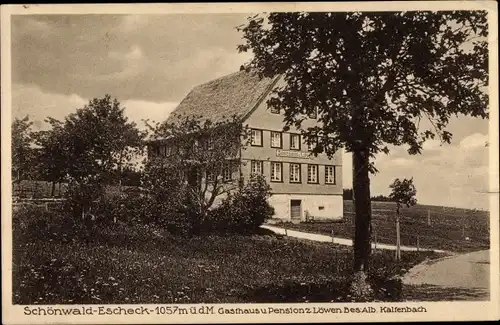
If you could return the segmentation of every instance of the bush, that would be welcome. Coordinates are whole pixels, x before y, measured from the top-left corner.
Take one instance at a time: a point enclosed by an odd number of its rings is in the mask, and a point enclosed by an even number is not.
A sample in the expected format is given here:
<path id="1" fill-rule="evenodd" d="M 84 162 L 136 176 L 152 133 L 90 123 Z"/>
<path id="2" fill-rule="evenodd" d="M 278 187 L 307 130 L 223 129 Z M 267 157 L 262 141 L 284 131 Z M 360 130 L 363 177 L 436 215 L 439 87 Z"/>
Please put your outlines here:
<path id="1" fill-rule="evenodd" d="M 31 243 L 35 241 L 50 241 L 66 243 L 83 239 L 87 240 L 93 238 L 92 234 L 101 226 L 94 221 L 76 218 L 71 215 L 67 214 L 63 207 L 60 207 L 46 211 L 44 207 L 27 205 L 17 208 L 13 213 L 12 221 L 13 237 L 17 244 L 21 245 L 24 243 Z"/>
<path id="2" fill-rule="evenodd" d="M 72 217 L 77 218 L 81 218 L 83 214 L 88 212 L 97 200 L 104 197 L 104 189 L 102 185 L 98 183 L 75 183 L 77 182 L 68 184 L 68 189 L 64 195 L 65 201 L 64 210 L 70 213 Z"/>
<path id="3" fill-rule="evenodd" d="M 255 233 L 260 226 L 267 220 L 271 218 L 274 213 L 273 207 L 269 205 L 268 198 L 271 196 L 270 187 L 266 182 L 264 177 L 260 175 L 255 175 L 237 192 L 228 196 L 220 206 L 210 212 L 207 219 L 205 227 L 206 231 L 215 231 L 221 233 Z"/>

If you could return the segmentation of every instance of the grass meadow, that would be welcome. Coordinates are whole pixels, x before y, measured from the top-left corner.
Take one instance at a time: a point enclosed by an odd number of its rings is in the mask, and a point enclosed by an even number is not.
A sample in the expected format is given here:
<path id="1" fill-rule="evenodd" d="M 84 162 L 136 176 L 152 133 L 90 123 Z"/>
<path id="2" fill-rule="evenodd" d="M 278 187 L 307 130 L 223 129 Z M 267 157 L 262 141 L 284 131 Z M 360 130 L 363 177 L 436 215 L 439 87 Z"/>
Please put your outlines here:
<path id="1" fill-rule="evenodd" d="M 352 249 L 332 244 L 303 241 L 279 236 L 265 232 L 253 235 L 203 236 L 185 238 L 172 235 L 165 230 L 144 224 L 112 223 L 101 224 L 85 223 L 80 220 L 68 220 L 61 211 L 46 212 L 36 208 L 15 210 L 13 219 L 13 304 L 79 304 L 178 303 L 248 303 L 353 301 L 347 290 L 351 275 Z M 395 301 L 403 299 L 400 285 L 392 279 L 396 275 L 401 275 L 412 266 L 428 258 L 437 258 L 438 254 L 427 252 L 403 253 L 403 261 L 395 263 L 393 253 L 380 251 L 373 255 L 369 279 L 374 289 L 374 297 L 369 299 L 380 301 Z"/>
<path id="2" fill-rule="evenodd" d="M 490 235 L 489 212 L 483 211 L 424 205 L 417 205 L 410 208 L 403 208 L 400 221 L 401 237 L 401 244 L 408 246 L 420 246 L 421 248 L 445 250 L 455 252 L 466 252 L 489 249 L 490 243 L 489 239 Z M 281 223 L 281 226 L 306 232 L 330 235 L 333 233 L 334 237 L 345 238 L 353 238 L 354 228 L 354 206 L 352 201 L 344 201 L 344 220 L 332 222 L 309 222 L 297 224 L 287 223 Z M 372 225 L 374 232 L 373 239 L 379 243 L 396 244 L 396 230 L 395 226 L 396 208 L 394 203 L 388 202 L 372 202 Z"/>

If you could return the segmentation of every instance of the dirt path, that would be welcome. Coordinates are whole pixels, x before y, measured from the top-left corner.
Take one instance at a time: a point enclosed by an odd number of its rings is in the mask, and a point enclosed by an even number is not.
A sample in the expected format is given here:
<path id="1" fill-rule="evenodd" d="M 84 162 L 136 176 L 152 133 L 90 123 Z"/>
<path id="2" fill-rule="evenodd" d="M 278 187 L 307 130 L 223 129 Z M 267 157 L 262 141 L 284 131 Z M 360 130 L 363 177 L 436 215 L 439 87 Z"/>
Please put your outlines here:
<path id="1" fill-rule="evenodd" d="M 407 288 L 409 301 L 413 297 L 426 298 L 422 293 L 427 293 L 428 300 L 438 299 L 442 300 L 446 298 L 457 300 L 481 300 L 488 299 L 489 295 L 490 264 L 489 255 L 489 250 L 464 254 L 427 262 L 416 266 L 409 271 L 403 279 L 403 282 Z"/>
<path id="2" fill-rule="evenodd" d="M 262 225 L 261 227 L 272 231 L 275 233 L 288 236 L 297 238 L 311 240 L 321 242 L 332 242 L 332 237 L 325 235 L 310 233 L 303 232 L 299 231 L 286 229 L 274 226 L 268 225 Z M 351 239 L 339 238 L 333 238 L 333 243 L 341 245 L 349 246 L 353 246 L 353 242 Z M 377 249 L 392 250 L 396 250 L 396 245 L 382 244 L 378 243 L 376 247 Z M 426 249 L 420 248 L 419 251 L 432 251 L 440 253 L 454 254 L 453 253 L 437 249 Z M 417 251 L 417 247 L 407 246 L 401 246 L 401 251 Z M 372 244 L 373 248 L 376 245 Z"/>

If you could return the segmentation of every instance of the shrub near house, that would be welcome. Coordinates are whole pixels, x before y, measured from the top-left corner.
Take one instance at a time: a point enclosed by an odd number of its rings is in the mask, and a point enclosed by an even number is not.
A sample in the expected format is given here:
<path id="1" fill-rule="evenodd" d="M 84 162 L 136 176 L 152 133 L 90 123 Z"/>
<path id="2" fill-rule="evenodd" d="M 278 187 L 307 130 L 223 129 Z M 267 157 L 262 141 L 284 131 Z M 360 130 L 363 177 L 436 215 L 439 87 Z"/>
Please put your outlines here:
<path id="1" fill-rule="evenodd" d="M 218 232 L 255 233 L 264 222 L 271 218 L 274 213 L 274 208 L 267 202 L 271 195 L 269 186 L 262 175 L 252 175 L 249 181 L 238 191 L 234 194 L 229 195 L 225 200 L 223 200 L 221 205 L 213 210 L 209 214 L 207 230 L 213 229 Z"/>

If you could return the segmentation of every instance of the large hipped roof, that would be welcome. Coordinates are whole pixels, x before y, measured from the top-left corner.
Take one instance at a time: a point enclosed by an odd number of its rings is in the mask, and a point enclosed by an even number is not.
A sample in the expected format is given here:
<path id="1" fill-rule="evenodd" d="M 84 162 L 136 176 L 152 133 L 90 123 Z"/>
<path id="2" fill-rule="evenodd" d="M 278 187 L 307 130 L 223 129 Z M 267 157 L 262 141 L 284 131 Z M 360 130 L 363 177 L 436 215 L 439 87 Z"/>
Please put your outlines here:
<path id="1" fill-rule="evenodd" d="M 274 86 L 278 78 L 260 78 L 256 73 L 243 70 L 194 87 L 171 114 L 167 120 L 168 123 L 175 123 L 181 119 L 187 117 L 195 117 L 199 118 L 201 122 L 209 120 L 215 123 L 230 119 L 234 117 L 241 118 L 247 117 L 252 111 L 265 97 Z"/>

